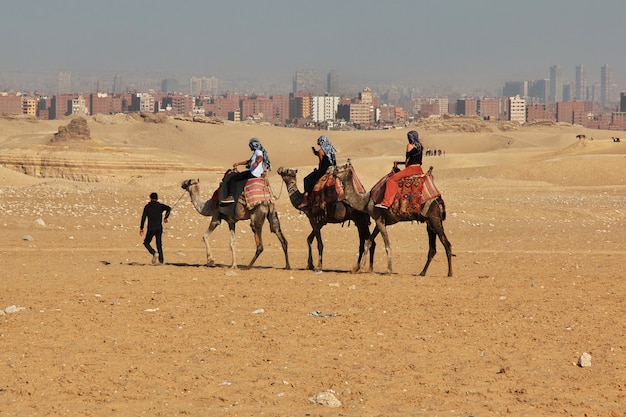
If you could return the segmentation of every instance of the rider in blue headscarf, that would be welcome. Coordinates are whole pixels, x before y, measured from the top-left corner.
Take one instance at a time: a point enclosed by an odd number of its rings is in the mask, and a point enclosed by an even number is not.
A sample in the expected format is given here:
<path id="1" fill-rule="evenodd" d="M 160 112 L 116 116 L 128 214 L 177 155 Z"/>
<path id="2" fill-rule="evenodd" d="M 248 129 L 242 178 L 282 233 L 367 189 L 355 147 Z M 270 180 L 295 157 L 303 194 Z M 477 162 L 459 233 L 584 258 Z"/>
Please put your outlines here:
<path id="1" fill-rule="evenodd" d="M 235 203 L 232 186 L 234 182 L 247 180 L 254 177 L 258 178 L 262 176 L 265 170 L 271 170 L 271 163 L 267 154 L 267 153 L 260 142 L 257 138 L 251 138 L 249 141 L 249 148 L 254 152 L 249 160 L 237 162 L 232 165 L 234 169 L 241 165 L 245 165 L 248 169 L 244 171 L 229 175 L 225 180 L 225 184 L 227 192 L 227 197 L 220 202 L 223 204 Z"/>
<path id="2" fill-rule="evenodd" d="M 319 161 L 318 167 L 312 172 L 304 178 L 304 197 L 302 202 L 299 206 L 299 208 L 304 208 L 308 206 L 308 195 L 313 189 L 318 180 L 326 173 L 328 168 L 332 166 L 336 166 L 336 150 L 326 136 L 320 136 L 317 141 L 318 146 L 320 146 L 320 150 L 316 150 L 313 146 L 312 149 L 313 153 L 318 157 Z"/>

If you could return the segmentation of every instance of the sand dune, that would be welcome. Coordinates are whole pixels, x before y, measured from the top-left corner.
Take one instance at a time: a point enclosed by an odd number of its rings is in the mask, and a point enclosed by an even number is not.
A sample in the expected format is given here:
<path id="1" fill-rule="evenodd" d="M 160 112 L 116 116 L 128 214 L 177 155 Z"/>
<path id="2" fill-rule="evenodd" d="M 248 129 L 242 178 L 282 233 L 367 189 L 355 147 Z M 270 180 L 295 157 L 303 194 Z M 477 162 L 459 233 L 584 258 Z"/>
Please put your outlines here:
<path id="1" fill-rule="evenodd" d="M 586 130 L 576 126 L 541 124 L 520 127 L 453 118 L 394 130 L 327 132 L 238 123 L 211 124 L 172 119 L 152 124 L 130 115 L 89 117 L 90 141 L 51 143 L 55 131 L 70 120 L 38 121 L 13 117 L 0 118 L 0 207 L 2 215 L 0 310 L 14 305 L 25 309 L 1 316 L 0 415 L 264 415 L 454 416 L 485 415 L 625 416 L 623 378 L 626 370 L 624 257 L 626 253 L 626 144 L 610 141 L 615 132 Z M 392 161 L 402 159 L 408 129 L 417 129 L 426 147 L 446 150 L 445 157 L 425 157 L 445 200 L 448 213 L 445 227 L 455 253 L 453 278 L 449 278 L 441 245 L 426 277 L 418 277 L 429 249 L 424 225 L 403 223 L 389 227 L 394 274 L 385 275 L 386 253 L 379 238 L 373 273 L 350 274 L 357 255 L 357 232 L 353 224 L 327 225 L 324 229 L 324 273 L 306 271 L 308 220 L 291 205 L 276 169 L 281 166 L 297 168 L 304 177 L 316 164 L 309 148 L 325 133 L 337 148 L 340 164 L 351 158 L 364 185 L 370 187 L 391 169 Z M 270 178 L 293 269 L 287 272 L 278 241 L 265 225 L 263 252 L 253 269 L 231 271 L 228 226 L 219 226 L 210 239 L 218 266 L 209 269 L 201 238 L 210 220 L 196 213 L 180 183 L 187 178 L 199 178 L 205 199 L 217 186 L 226 167 L 249 156 L 248 139 L 258 137 L 269 152 L 274 168 Z M 174 209 L 164 234 L 166 265 L 154 267 L 138 233 L 141 210 L 152 190 Z M 236 231 L 238 265 L 245 265 L 255 250 L 248 222 L 239 222 Z M 329 389 L 343 403 L 337 410 L 308 402 L 311 396 Z M 593 355 L 591 368 L 575 365 L 584 351 Z M 575 139 L 581 133 L 595 140 Z"/>

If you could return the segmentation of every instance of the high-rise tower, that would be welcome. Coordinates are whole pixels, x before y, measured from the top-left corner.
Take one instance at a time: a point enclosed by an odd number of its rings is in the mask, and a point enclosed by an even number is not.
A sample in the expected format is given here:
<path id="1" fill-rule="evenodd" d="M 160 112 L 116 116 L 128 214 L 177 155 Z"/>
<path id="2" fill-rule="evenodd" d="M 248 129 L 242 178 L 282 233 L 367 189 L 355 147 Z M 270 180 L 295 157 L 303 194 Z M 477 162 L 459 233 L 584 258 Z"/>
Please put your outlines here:
<path id="1" fill-rule="evenodd" d="M 601 105 L 605 106 L 605 105 L 609 104 L 610 100 L 611 86 L 611 67 L 607 64 L 601 67 L 601 82 L 600 89 L 601 87 L 600 97 L 600 101 Z"/>
<path id="2" fill-rule="evenodd" d="M 586 96 L 586 80 L 584 67 L 581 63 L 580 65 L 576 66 L 575 87 L 574 98 L 578 101 L 586 101 L 587 97 Z"/>
<path id="3" fill-rule="evenodd" d="M 563 99 L 563 88 L 562 71 L 560 65 L 553 65 L 550 69 L 550 95 L 549 102 L 561 102 Z"/>

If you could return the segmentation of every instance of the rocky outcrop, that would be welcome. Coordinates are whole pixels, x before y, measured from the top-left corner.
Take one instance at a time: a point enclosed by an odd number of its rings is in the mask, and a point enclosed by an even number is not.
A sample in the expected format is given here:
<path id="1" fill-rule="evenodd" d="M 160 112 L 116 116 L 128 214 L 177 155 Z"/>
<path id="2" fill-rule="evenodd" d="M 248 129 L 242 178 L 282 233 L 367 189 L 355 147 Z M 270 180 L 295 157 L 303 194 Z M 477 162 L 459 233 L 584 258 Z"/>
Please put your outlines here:
<path id="1" fill-rule="evenodd" d="M 91 138 L 90 130 L 88 126 L 87 121 L 83 118 L 77 118 L 70 121 L 70 123 L 66 126 L 60 126 L 57 133 L 55 133 L 52 142 L 58 142 L 79 141 L 90 140 Z"/>

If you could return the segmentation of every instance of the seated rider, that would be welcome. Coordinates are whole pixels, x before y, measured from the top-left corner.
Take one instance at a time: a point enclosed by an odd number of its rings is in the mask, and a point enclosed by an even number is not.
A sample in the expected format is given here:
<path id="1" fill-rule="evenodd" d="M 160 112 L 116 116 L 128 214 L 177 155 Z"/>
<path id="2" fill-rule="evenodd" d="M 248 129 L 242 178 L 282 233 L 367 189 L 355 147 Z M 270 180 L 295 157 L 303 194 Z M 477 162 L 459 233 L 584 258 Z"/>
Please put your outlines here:
<path id="1" fill-rule="evenodd" d="M 271 164 L 267 153 L 260 142 L 256 137 L 249 140 L 249 147 L 253 152 L 251 157 L 249 160 L 237 162 L 233 164 L 233 168 L 236 170 L 237 166 L 244 165 L 248 168 L 244 171 L 235 173 L 226 177 L 224 187 L 225 185 L 227 192 L 227 197 L 220 202 L 223 204 L 229 204 L 235 202 L 233 194 L 233 182 L 246 181 L 251 178 L 255 177 L 258 178 L 262 176 L 265 170 L 271 170 Z"/>
<path id="2" fill-rule="evenodd" d="M 336 166 L 336 150 L 326 136 L 320 136 L 317 141 L 318 146 L 320 146 L 320 150 L 316 150 L 315 147 L 311 147 L 313 154 L 317 156 L 319 160 L 318 167 L 316 168 L 304 178 L 304 197 L 302 203 L 297 207 L 301 209 L 309 206 L 308 198 L 309 194 L 314 189 L 315 185 L 327 171 L 330 166 Z"/>
<path id="3" fill-rule="evenodd" d="M 379 204 L 374 206 L 381 209 L 388 209 L 393 203 L 398 186 L 398 182 L 400 179 L 414 175 L 423 174 L 423 171 L 421 167 L 422 161 L 422 146 L 417 131 L 411 131 L 407 133 L 408 143 L 406 149 L 405 168 L 393 174 L 387 179 L 384 197 L 383 201 Z M 399 163 L 401 162 L 395 162 L 394 167 Z"/>

